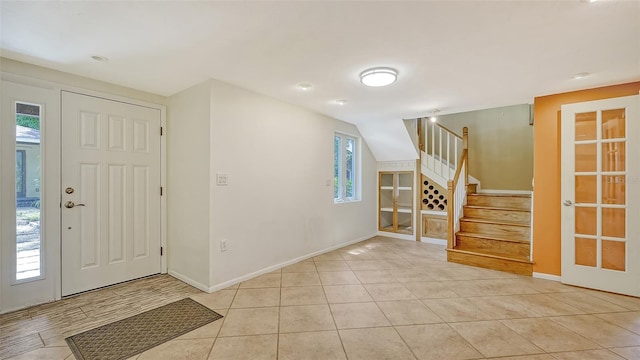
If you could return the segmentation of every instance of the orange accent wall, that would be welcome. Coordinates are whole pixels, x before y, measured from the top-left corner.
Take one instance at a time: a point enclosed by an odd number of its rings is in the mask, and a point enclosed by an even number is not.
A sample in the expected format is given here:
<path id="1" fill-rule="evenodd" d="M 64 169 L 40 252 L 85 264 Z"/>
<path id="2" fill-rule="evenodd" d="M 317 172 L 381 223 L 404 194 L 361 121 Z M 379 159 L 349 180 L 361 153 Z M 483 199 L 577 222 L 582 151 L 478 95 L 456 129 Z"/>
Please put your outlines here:
<path id="1" fill-rule="evenodd" d="M 624 84 L 571 92 L 538 97 L 534 99 L 534 175 L 533 252 L 533 272 L 555 275 L 561 275 L 561 156 L 560 112 L 561 105 L 633 95 L 637 95 L 640 91 L 640 82 Z"/>

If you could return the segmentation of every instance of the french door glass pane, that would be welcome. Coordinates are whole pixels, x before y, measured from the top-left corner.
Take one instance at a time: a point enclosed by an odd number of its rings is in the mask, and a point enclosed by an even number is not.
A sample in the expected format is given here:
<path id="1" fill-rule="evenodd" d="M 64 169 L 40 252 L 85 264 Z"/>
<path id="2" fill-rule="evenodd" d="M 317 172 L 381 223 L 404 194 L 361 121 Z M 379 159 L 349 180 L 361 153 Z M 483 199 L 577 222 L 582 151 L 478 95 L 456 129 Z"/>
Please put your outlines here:
<path id="1" fill-rule="evenodd" d="M 606 269 L 622 271 L 625 271 L 626 265 L 626 256 L 625 251 L 626 243 L 621 241 L 616 241 L 602 240 L 602 267 Z"/>
<path id="2" fill-rule="evenodd" d="M 625 238 L 625 222 L 626 224 L 625 212 L 626 212 L 624 208 L 602 208 L 602 236 L 611 237 L 621 238 Z"/>
<path id="3" fill-rule="evenodd" d="M 41 174 L 40 121 L 40 106 L 22 103 L 16 103 L 16 281 L 40 276 L 41 272 L 40 201 Z"/>
<path id="4" fill-rule="evenodd" d="M 576 237 L 575 240 L 575 264 L 580 265 L 594 267 L 597 265 L 597 246 L 596 239 L 591 239 Z"/>
<path id="5" fill-rule="evenodd" d="M 575 206 L 575 233 L 582 235 L 596 235 L 597 225 L 597 207 L 581 207 Z"/>
<path id="6" fill-rule="evenodd" d="M 596 176 L 588 175 L 590 176 L 575 176 L 575 203 L 589 203 L 593 204 L 596 203 L 597 191 L 597 181 Z"/>
<path id="7" fill-rule="evenodd" d="M 596 112 L 589 112 L 587 113 L 579 113 L 575 115 L 575 141 L 596 140 L 596 132 L 597 128 L 596 123 L 597 115 L 596 117 Z"/>
<path id="8" fill-rule="evenodd" d="M 576 144 L 575 147 L 575 172 L 595 172 L 597 164 L 597 144 Z"/>
<path id="9" fill-rule="evenodd" d="M 625 175 L 619 175 L 617 176 L 602 176 L 602 203 L 605 204 L 625 205 Z"/>
<path id="10" fill-rule="evenodd" d="M 611 143 L 602 143 L 602 171 L 625 171 L 625 142 L 613 142 Z"/>
<path id="11" fill-rule="evenodd" d="M 602 139 L 608 139 L 625 138 L 626 129 L 625 118 L 625 109 L 616 109 L 612 110 L 606 110 L 602 111 Z"/>

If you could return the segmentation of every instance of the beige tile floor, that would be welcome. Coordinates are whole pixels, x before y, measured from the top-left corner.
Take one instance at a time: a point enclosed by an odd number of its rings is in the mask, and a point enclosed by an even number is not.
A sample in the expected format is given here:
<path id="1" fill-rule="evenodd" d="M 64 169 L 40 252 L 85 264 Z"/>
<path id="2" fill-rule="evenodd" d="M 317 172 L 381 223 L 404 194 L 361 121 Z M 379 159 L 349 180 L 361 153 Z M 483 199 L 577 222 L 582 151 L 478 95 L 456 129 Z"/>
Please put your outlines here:
<path id="1" fill-rule="evenodd" d="M 133 359 L 316 359 L 320 360 L 347 359 L 432 359 L 445 360 L 490 358 L 543 360 L 568 359 L 640 359 L 640 299 L 562 285 L 556 282 L 448 263 L 443 246 L 377 237 L 287 267 L 211 294 L 203 293 L 167 275 L 162 275 L 134 281 L 5 315 L 0 317 L 0 358 L 25 359 L 74 359 L 63 338 L 185 297 L 191 297 L 226 317 L 141 354 Z"/>

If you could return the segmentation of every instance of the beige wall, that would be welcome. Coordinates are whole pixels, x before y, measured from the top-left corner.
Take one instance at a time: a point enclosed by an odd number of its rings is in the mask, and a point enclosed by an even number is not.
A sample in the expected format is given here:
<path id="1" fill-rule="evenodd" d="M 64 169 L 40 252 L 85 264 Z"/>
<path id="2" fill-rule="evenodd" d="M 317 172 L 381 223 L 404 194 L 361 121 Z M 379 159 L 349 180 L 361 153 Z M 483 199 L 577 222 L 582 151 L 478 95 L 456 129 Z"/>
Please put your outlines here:
<path id="1" fill-rule="evenodd" d="M 460 135 L 464 126 L 469 127 L 469 158 L 470 174 L 481 181 L 481 188 L 487 190 L 532 190 L 531 182 L 533 178 L 533 127 L 529 125 L 530 104 L 517 105 L 476 111 L 439 116 L 438 123 Z"/>
<path id="2" fill-rule="evenodd" d="M 170 273 L 175 272 L 207 287 L 209 282 L 209 205 L 208 201 L 210 184 L 209 170 L 210 126 L 210 82 L 204 82 L 170 97 L 168 107 L 167 128 L 167 241 L 168 269 Z"/>
<path id="3" fill-rule="evenodd" d="M 212 79 L 169 98 L 168 134 L 168 170 L 169 272 L 203 289 L 215 290 L 251 275 L 310 254 L 376 235 L 376 162 L 366 143 L 361 140 L 361 201 L 333 204 L 333 136 L 335 131 L 360 136 L 355 126 L 254 92 Z M 219 172 L 228 175 L 228 186 L 216 186 L 216 176 Z M 228 251 L 221 252 L 220 244 L 225 239 Z"/>

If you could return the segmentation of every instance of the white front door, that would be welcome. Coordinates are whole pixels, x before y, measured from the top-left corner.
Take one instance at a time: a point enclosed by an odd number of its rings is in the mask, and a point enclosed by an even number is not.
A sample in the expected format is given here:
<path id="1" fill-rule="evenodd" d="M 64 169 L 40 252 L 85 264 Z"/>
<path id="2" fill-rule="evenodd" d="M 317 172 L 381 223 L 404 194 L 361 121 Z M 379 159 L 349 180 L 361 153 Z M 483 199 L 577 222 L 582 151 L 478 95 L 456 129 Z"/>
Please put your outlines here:
<path id="1" fill-rule="evenodd" d="M 161 146 L 160 133 L 161 119 L 160 110 L 146 107 L 63 91 L 62 96 L 62 165 L 61 197 L 62 217 L 62 296 L 109 285 L 161 272 L 161 207 L 160 202 Z"/>
<path id="2" fill-rule="evenodd" d="M 562 106 L 562 257 L 562 282 L 569 284 L 640 297 L 640 202 L 640 96 L 624 97 Z"/>

